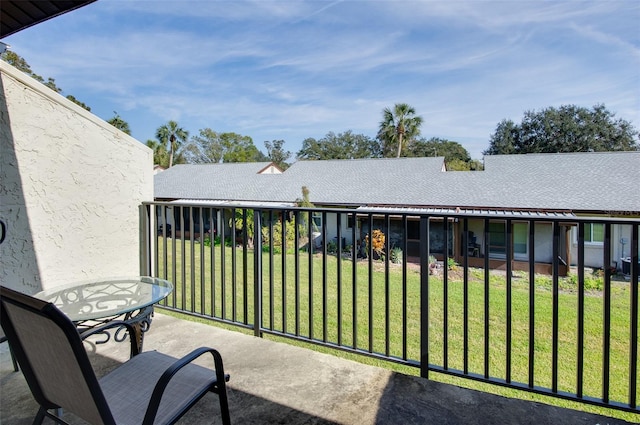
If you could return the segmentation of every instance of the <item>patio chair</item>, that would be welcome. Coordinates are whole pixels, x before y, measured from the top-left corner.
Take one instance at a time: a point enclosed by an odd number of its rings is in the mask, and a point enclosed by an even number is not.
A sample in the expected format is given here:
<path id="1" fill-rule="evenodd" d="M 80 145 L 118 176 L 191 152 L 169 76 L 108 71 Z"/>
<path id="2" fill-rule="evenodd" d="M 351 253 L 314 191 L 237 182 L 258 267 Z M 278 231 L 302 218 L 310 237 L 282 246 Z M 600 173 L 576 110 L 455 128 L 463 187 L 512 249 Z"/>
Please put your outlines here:
<path id="1" fill-rule="evenodd" d="M 49 411 L 63 409 L 76 415 L 92 424 L 173 424 L 208 392 L 217 393 L 219 400 L 223 424 L 230 424 L 230 418 L 225 384 L 230 376 L 224 374 L 222 358 L 216 350 L 209 348 L 200 348 L 179 359 L 154 351 L 137 354 L 137 347 L 132 343 L 130 359 L 100 379 L 96 377 L 79 334 L 72 322 L 54 305 L 4 287 L 0 287 L 0 313 L 2 326 L 34 397 L 41 406 L 33 423 L 41 423 L 46 416 L 58 423 L 66 423 Z M 192 361 L 206 353 L 213 356 L 215 371 L 192 363 Z M 106 326 L 126 326 L 132 340 L 133 328 L 124 322 L 114 321 Z"/>
<path id="2" fill-rule="evenodd" d="M 11 358 L 13 365 L 14 371 L 19 371 L 18 365 L 14 355 L 11 349 L 11 347 L 9 344 L 9 350 Z M 8 340 L 1 328 L 0 329 L 0 344 L 8 341 Z"/>

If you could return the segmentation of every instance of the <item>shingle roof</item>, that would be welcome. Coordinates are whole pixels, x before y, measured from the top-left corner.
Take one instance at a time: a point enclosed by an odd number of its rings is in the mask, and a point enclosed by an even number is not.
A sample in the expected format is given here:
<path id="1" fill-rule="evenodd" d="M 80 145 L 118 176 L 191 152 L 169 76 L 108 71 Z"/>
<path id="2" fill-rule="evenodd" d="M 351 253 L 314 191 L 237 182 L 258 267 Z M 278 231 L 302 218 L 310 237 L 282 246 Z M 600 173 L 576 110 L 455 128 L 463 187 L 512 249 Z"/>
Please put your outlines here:
<path id="1" fill-rule="evenodd" d="M 267 200 L 278 195 L 278 191 L 270 191 L 280 175 L 274 174 L 257 174 L 268 166 L 270 162 L 259 162 L 257 163 L 235 163 L 192 165 L 185 164 L 173 166 L 169 169 L 155 175 L 154 180 L 154 197 L 162 199 L 175 199 L 179 198 L 200 199 L 228 199 L 251 200 Z"/>
<path id="2" fill-rule="evenodd" d="M 308 186 L 310 193 L 310 200 L 319 205 L 396 206 L 429 206 L 495 209 L 573 211 L 640 212 L 640 152 L 609 152 L 597 153 L 541 154 L 485 156 L 485 172 L 442 172 L 443 158 L 415 158 L 315 161 L 299 161 L 281 175 L 257 175 L 268 163 L 236 164 L 187 165 L 176 166 L 157 175 L 155 183 L 155 197 L 161 199 L 176 199 L 180 198 L 252 201 L 292 202 L 301 197 L 301 186 Z"/>
<path id="3" fill-rule="evenodd" d="M 526 208 L 532 208 L 610 211 L 640 211 L 640 152 L 610 152 L 510 155 L 491 156 L 485 157 L 485 171 L 482 177 L 484 186 L 490 184 L 494 191 L 490 197 L 493 204 L 508 206 L 513 204 Z"/>
<path id="4" fill-rule="evenodd" d="M 317 161 L 300 161 L 292 165 L 285 173 L 292 184 L 297 184 L 299 194 L 303 185 L 309 188 L 311 201 L 315 203 L 333 203 L 351 205 L 364 205 L 378 202 L 398 204 L 405 199 L 403 192 L 418 193 L 438 179 L 443 174 L 444 157 L 432 157 L 430 158 L 399 158 Z"/>

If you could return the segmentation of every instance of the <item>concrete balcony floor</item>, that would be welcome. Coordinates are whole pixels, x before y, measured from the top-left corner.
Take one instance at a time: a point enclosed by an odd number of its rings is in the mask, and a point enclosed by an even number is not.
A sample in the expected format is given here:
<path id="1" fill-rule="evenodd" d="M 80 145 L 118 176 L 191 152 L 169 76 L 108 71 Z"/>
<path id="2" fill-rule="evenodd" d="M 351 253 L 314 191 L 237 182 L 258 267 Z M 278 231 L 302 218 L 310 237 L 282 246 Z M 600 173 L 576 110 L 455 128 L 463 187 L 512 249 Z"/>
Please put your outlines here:
<path id="1" fill-rule="evenodd" d="M 293 346 L 156 313 L 151 327 L 145 338 L 144 349 L 161 351 L 178 357 L 200 346 L 210 346 L 218 349 L 223 356 L 226 372 L 231 375 L 228 390 L 232 422 L 238 424 L 534 424 L 627 424 L 621 420 L 525 401 L 511 399 L 405 375 Z M 2 344 L 0 351 L 0 423 L 7 425 L 31 423 L 38 409 L 20 372 L 14 374 L 6 344 Z M 128 343 L 109 342 L 103 345 L 86 344 L 96 371 L 100 375 L 127 358 Z M 185 424 L 202 424 L 219 423 L 217 397 L 209 393 L 179 422 Z M 74 424 L 83 422 L 67 413 L 64 419 Z"/>

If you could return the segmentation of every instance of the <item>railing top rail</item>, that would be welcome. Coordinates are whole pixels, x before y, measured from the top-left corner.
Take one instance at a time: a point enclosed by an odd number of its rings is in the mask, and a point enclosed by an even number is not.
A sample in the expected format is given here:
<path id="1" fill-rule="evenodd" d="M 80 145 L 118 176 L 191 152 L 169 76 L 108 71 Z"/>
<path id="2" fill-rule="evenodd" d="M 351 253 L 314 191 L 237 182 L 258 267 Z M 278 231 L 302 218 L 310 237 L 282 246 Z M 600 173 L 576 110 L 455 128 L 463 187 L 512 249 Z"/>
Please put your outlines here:
<path id="1" fill-rule="evenodd" d="M 200 201 L 194 202 L 155 201 L 151 202 L 143 202 L 143 206 L 152 205 L 171 207 L 191 207 L 225 209 L 246 209 L 268 211 L 324 211 L 333 213 L 390 216 L 445 218 L 452 220 L 469 219 L 491 219 L 495 220 L 508 219 L 519 221 L 556 222 L 575 224 L 580 222 L 591 223 L 636 224 L 640 223 L 640 215 L 636 216 L 634 212 L 626 212 L 610 211 L 607 216 L 588 213 L 577 215 L 571 212 L 563 211 L 523 210 L 511 210 L 480 208 L 461 209 L 458 211 L 444 207 L 364 207 L 360 206 L 351 208 L 345 207 L 309 207 L 274 205 L 259 205 L 250 202 L 222 203 L 213 201 L 209 203 Z"/>

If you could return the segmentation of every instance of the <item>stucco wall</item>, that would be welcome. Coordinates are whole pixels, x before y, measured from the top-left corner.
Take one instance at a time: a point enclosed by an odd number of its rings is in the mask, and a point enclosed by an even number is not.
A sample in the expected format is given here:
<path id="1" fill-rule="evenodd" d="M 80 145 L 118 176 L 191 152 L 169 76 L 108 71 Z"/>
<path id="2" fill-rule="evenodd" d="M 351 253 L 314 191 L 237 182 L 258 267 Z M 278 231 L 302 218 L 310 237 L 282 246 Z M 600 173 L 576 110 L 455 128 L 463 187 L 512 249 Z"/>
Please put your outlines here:
<path id="1" fill-rule="evenodd" d="M 618 270 L 622 270 L 622 263 L 621 259 L 631 256 L 631 247 L 630 243 L 632 230 L 630 225 L 617 225 L 613 224 L 611 228 L 611 265 L 616 265 Z M 585 243 L 584 254 L 584 266 L 601 268 L 604 264 L 604 247 L 603 243 Z M 578 261 L 578 251 L 577 240 L 578 234 L 577 227 L 573 227 L 571 237 L 572 248 L 571 257 L 571 264 L 576 265 Z M 621 243 L 624 238 L 624 245 Z"/>
<path id="2" fill-rule="evenodd" d="M 5 63 L 0 61 L 1 80 L 0 93 L 0 219 L 7 224 L 6 240 L 0 246 L 0 281 L 3 285 L 31 293 L 73 281 L 107 277 L 139 274 L 139 206 L 141 201 L 153 201 L 153 173 L 152 152 L 147 147 Z"/>

